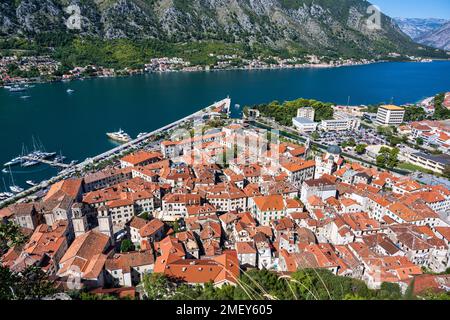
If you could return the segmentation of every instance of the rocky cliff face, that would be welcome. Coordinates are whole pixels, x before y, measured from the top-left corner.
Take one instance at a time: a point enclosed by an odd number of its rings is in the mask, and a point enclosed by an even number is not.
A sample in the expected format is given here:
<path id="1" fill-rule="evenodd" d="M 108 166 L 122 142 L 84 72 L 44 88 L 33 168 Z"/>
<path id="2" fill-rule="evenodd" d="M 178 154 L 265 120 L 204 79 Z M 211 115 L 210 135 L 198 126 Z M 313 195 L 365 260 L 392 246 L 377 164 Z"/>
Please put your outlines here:
<path id="1" fill-rule="evenodd" d="M 101 37 L 106 39 L 129 38 L 156 38 L 169 41 L 212 40 L 222 40 L 233 42 L 257 43 L 278 47 L 293 45 L 307 50 L 316 49 L 345 52 L 350 49 L 366 52 L 410 50 L 417 47 L 397 26 L 390 17 L 381 16 L 381 30 L 371 30 L 367 23 L 369 2 L 359 0 L 170 0 L 3 0 L 0 4 L 0 35 L 6 36 L 17 35 L 32 37 L 37 34 L 58 31 L 69 32 L 65 24 L 71 15 L 64 10 L 70 5 L 79 5 L 81 15 L 81 30 L 75 31 L 81 35 Z"/>

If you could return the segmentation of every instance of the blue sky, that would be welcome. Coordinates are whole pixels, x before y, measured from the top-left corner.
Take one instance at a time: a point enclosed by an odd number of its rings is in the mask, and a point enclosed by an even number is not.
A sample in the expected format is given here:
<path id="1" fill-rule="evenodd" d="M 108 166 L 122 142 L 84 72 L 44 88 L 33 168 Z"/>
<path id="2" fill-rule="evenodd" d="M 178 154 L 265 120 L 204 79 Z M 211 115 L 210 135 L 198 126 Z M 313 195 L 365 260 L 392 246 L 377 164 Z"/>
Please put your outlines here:
<path id="1" fill-rule="evenodd" d="M 374 0 L 368 1 L 379 6 L 382 12 L 392 17 L 424 18 L 441 18 L 450 19 L 450 0 Z"/>

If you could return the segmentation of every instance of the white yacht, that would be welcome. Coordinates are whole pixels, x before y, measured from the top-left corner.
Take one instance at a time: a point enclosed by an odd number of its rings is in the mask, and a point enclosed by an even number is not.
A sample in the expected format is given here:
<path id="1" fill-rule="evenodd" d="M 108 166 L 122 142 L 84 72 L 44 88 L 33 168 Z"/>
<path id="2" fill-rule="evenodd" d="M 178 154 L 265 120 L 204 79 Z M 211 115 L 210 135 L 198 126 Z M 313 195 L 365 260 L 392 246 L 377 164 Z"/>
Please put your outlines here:
<path id="1" fill-rule="evenodd" d="M 39 185 L 37 183 L 32 180 L 27 180 L 26 183 L 31 186 L 34 186 Z"/>
<path id="2" fill-rule="evenodd" d="M 125 132 L 121 129 L 118 132 L 108 133 L 105 134 L 111 139 L 116 141 L 125 143 L 131 141 L 131 137 Z"/>
<path id="3" fill-rule="evenodd" d="M 75 91 L 72 89 L 68 89 L 65 91 L 69 94 L 73 93 Z"/>
<path id="4" fill-rule="evenodd" d="M 143 132 L 145 133 L 140 133 L 137 137 L 138 139 L 143 137 L 149 133 Z"/>
<path id="5" fill-rule="evenodd" d="M 55 156 L 56 156 L 56 152 L 45 152 L 38 150 L 29 154 L 28 157 L 35 159 L 46 159 L 51 158 Z"/>
<path id="6" fill-rule="evenodd" d="M 10 190 L 14 193 L 20 193 L 24 191 L 24 189 L 16 185 L 12 185 L 14 186 L 10 186 Z"/>
<path id="7" fill-rule="evenodd" d="M 24 189 L 16 185 L 14 181 L 13 173 L 12 172 L 10 167 L 9 170 L 11 177 L 12 185 L 8 188 L 14 193 L 20 193 L 24 191 Z"/>

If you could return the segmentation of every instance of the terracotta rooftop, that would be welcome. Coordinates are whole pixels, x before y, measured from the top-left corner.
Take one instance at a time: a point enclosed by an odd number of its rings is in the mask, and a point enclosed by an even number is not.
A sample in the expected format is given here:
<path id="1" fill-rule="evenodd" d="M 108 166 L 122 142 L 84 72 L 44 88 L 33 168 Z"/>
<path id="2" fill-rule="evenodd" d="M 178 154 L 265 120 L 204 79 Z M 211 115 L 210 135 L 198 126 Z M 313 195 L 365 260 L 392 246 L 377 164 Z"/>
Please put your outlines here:
<path id="1" fill-rule="evenodd" d="M 115 254 L 111 257 L 107 259 L 105 265 L 105 269 L 113 271 L 114 270 L 122 270 L 123 273 L 129 273 L 133 267 L 134 268 L 144 266 L 153 265 L 155 261 L 153 253 L 150 249 L 146 251 L 138 251 L 125 253 Z"/>
<path id="2" fill-rule="evenodd" d="M 162 159 L 163 157 L 161 153 L 157 152 L 138 151 L 138 152 L 133 153 L 126 156 L 121 159 L 121 161 L 126 162 L 132 165 L 138 165 L 145 162 L 152 161 L 156 162 L 157 161 Z"/>

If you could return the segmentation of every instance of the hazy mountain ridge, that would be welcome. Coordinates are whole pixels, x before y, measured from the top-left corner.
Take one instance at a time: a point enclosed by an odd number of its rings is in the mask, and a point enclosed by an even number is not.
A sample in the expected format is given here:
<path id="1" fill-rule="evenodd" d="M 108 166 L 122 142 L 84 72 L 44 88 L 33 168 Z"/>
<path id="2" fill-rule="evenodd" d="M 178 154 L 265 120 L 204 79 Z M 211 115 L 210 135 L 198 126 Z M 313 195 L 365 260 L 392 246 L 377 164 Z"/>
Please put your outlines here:
<path id="1" fill-rule="evenodd" d="M 403 32 L 409 36 L 414 40 L 418 39 L 426 34 L 438 29 L 450 20 L 431 18 L 393 18 Z"/>
<path id="2" fill-rule="evenodd" d="M 423 44 L 441 49 L 448 50 L 450 50 L 450 22 L 448 22 L 442 26 L 441 27 L 426 34 L 425 34 L 417 39 L 418 42 Z"/>
<path id="3" fill-rule="evenodd" d="M 81 8 L 82 28 L 78 33 L 84 36 L 92 36 L 108 39 L 131 38 L 145 39 L 152 38 L 175 42 L 206 40 L 221 40 L 229 42 L 255 43 L 278 47 L 297 46 L 307 51 L 318 49 L 342 54 L 392 52 L 411 52 L 420 49 L 402 32 L 391 18 L 382 15 L 382 29 L 372 31 L 367 24 L 369 2 L 360 0 L 172 0 L 3 0 L 0 4 L 0 35 L 33 37 L 38 34 L 54 32 L 68 32 L 65 22 L 70 15 L 64 11 L 68 5 L 75 4 Z"/>

